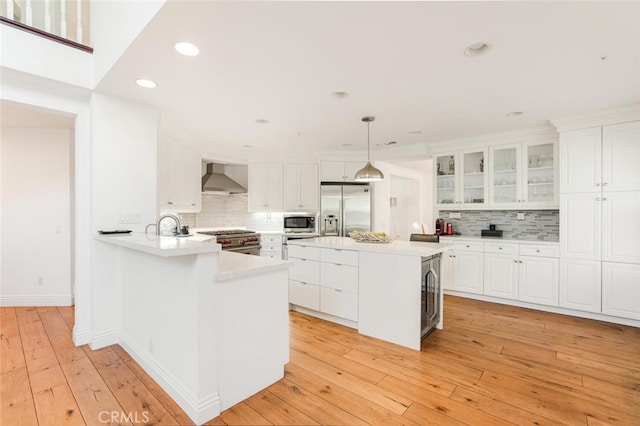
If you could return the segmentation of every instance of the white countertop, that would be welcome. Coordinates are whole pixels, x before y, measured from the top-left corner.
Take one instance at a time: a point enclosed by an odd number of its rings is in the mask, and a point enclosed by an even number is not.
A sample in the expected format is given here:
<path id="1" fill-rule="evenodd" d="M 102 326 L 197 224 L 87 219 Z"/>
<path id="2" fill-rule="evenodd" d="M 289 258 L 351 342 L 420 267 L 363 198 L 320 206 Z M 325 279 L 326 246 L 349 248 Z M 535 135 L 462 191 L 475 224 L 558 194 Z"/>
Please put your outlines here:
<path id="1" fill-rule="evenodd" d="M 216 243 L 214 239 L 204 236 L 176 237 L 162 236 L 158 236 L 154 234 L 135 233 L 125 234 L 96 235 L 94 239 L 108 243 L 159 256 L 166 257 L 187 255 L 217 252 L 221 252 L 221 245 Z"/>
<path id="2" fill-rule="evenodd" d="M 346 237 L 319 237 L 306 239 L 292 240 L 288 242 L 289 245 L 312 246 L 327 248 L 361 251 L 376 252 L 382 252 L 392 254 L 415 256 L 431 256 L 449 250 L 452 244 L 447 243 L 441 243 L 413 242 L 396 240 L 389 243 L 367 243 L 357 242 L 350 238 Z"/>
<path id="3" fill-rule="evenodd" d="M 221 251 L 218 257 L 218 268 L 216 278 L 218 282 L 247 276 L 256 275 L 261 273 L 287 269 L 291 266 L 291 262 L 264 257 L 256 256 L 225 251 Z"/>
<path id="4" fill-rule="evenodd" d="M 471 241 L 494 242 L 529 244 L 558 245 L 559 245 L 559 241 L 550 241 L 538 240 L 526 239 L 526 237 L 516 238 L 487 237 L 473 235 L 448 235 L 446 236 L 441 236 L 440 240 L 448 242 L 463 241 Z"/>

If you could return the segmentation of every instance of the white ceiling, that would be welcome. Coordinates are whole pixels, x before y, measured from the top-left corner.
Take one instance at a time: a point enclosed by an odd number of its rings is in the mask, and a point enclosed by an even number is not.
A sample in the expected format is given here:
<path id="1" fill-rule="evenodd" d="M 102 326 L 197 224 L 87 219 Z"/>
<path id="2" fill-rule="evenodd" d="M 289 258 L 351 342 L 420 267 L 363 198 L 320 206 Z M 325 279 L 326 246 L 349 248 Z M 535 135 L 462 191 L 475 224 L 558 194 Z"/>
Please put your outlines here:
<path id="1" fill-rule="evenodd" d="M 229 2 L 169 0 L 99 85 L 97 90 L 157 105 L 168 125 L 188 136 L 188 143 L 199 145 L 206 152 L 310 152 L 366 149 L 366 125 L 359 119 L 367 114 L 377 117 L 371 125 L 371 145 L 397 141 L 399 147 L 545 125 L 550 118 L 586 113 L 640 103 L 640 2 Z M 489 42 L 494 46 L 486 56 L 464 57 L 464 47 L 476 42 Z M 182 57 L 172 48 L 176 41 L 189 41 L 201 48 L 198 57 Z M 137 78 L 153 79 L 159 85 L 153 90 L 135 86 Z M 347 91 L 351 96 L 337 101 L 329 96 L 334 91 Z M 520 117 L 505 117 L 509 111 L 524 111 Z M 255 119 L 268 119 L 268 124 L 256 124 Z"/>

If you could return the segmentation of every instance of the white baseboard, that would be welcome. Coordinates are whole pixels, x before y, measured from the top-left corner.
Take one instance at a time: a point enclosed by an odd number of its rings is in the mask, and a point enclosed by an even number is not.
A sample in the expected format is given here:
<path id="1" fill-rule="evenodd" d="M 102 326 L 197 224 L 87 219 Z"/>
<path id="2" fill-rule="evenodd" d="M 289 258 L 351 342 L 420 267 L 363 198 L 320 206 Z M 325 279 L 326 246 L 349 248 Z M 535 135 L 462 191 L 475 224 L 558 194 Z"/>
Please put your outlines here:
<path id="1" fill-rule="evenodd" d="M 202 424 L 218 416 L 221 411 L 219 393 L 213 393 L 202 398 L 198 398 L 191 392 L 186 389 L 160 365 L 154 360 L 130 337 L 123 333 L 120 343 L 122 347 L 143 369 L 148 374 L 169 394 L 191 419 L 196 424 Z"/>
<path id="2" fill-rule="evenodd" d="M 72 306 L 74 302 L 74 298 L 73 295 L 67 294 L 61 295 L 0 295 L 0 306 L 5 307 L 39 306 Z"/>
<path id="3" fill-rule="evenodd" d="M 289 305 L 290 310 L 302 313 L 308 315 L 335 323 L 358 330 L 358 323 L 354 321 L 343 318 L 338 317 L 328 314 L 320 312 L 300 306 L 293 304 Z"/>
<path id="4" fill-rule="evenodd" d="M 87 344 L 91 343 L 90 342 L 90 340 L 91 334 L 89 329 L 82 330 L 78 330 L 74 324 L 72 335 L 72 338 L 75 346 L 79 346 Z"/>
<path id="5" fill-rule="evenodd" d="M 111 330 L 104 331 L 97 333 L 91 334 L 90 339 L 88 343 L 90 348 L 94 350 L 100 349 L 111 345 L 119 343 L 120 339 L 119 338 L 120 332 L 116 328 Z"/>

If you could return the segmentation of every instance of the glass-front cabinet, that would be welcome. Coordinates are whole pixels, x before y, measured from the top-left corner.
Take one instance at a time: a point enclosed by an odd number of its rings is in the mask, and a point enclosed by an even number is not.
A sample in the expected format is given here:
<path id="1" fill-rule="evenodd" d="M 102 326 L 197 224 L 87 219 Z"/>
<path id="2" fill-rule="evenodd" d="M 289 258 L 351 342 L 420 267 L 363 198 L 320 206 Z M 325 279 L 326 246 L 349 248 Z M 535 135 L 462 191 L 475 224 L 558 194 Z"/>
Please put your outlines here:
<path id="1" fill-rule="evenodd" d="M 485 164 L 487 156 L 487 150 L 469 150 L 440 154 L 435 157 L 436 193 L 436 203 L 438 208 L 477 208 L 486 206 L 487 196 L 487 173 L 485 173 Z"/>
<path id="2" fill-rule="evenodd" d="M 546 143 L 526 143 L 496 146 L 490 148 L 491 165 L 490 170 L 490 206 L 497 208 L 558 208 L 557 165 L 557 144 L 551 141 Z"/>

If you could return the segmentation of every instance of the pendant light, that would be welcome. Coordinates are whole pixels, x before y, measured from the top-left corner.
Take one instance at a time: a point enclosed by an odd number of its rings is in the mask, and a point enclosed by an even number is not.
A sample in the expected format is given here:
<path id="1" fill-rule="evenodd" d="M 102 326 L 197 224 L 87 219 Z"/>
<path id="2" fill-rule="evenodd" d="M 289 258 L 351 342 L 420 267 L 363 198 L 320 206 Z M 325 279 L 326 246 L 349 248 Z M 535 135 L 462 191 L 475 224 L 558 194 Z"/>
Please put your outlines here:
<path id="1" fill-rule="evenodd" d="M 354 178 L 356 181 L 367 182 L 371 182 L 383 180 L 384 178 L 383 172 L 373 166 L 370 161 L 370 150 L 369 123 L 375 120 L 375 117 L 371 116 L 366 116 L 362 118 L 362 121 L 367 123 L 367 158 L 368 160 L 366 164 L 363 168 L 356 172 Z"/>

